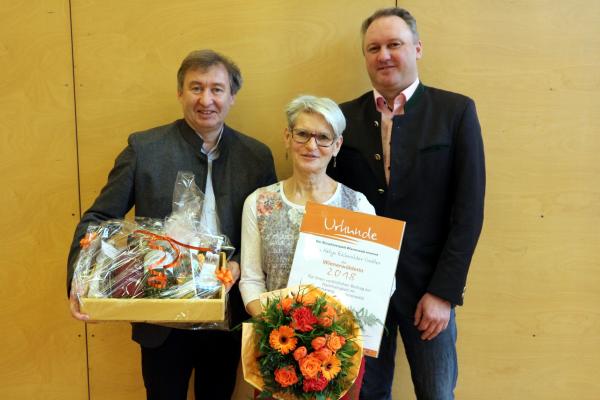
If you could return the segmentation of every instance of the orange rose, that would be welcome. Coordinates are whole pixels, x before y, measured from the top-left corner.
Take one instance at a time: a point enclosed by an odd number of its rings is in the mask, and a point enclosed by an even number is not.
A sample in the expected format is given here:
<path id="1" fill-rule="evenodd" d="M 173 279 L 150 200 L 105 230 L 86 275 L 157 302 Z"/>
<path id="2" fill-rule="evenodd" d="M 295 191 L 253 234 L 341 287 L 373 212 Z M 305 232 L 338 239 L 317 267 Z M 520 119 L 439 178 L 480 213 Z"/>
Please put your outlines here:
<path id="1" fill-rule="evenodd" d="M 327 335 L 326 336 L 326 345 L 331 351 L 335 353 L 338 350 L 345 344 L 345 338 L 341 336 L 338 336 L 336 332 L 331 333 L 333 334 Z"/>
<path id="2" fill-rule="evenodd" d="M 318 358 L 322 361 L 324 362 L 325 361 L 331 357 L 333 353 L 331 350 L 326 347 L 324 347 L 320 349 L 311 354 Z"/>
<path id="3" fill-rule="evenodd" d="M 307 355 L 307 348 L 304 346 L 302 346 L 298 348 L 293 352 L 293 356 L 296 361 L 298 361 L 303 358 Z"/>
<path id="4" fill-rule="evenodd" d="M 318 350 L 326 345 L 326 338 L 322 336 L 320 336 L 315 338 L 311 341 L 311 345 L 314 350 Z"/>
<path id="5" fill-rule="evenodd" d="M 322 309 L 322 311 L 319 316 L 322 317 L 327 317 L 333 319 L 337 314 L 335 308 L 329 304 L 325 304 Z"/>
<path id="6" fill-rule="evenodd" d="M 293 299 L 289 297 L 287 297 L 282 299 L 281 299 L 280 303 L 277 306 L 278 309 L 283 310 L 284 314 L 288 314 L 292 307 L 293 303 Z"/>
<path id="7" fill-rule="evenodd" d="M 299 361 L 300 370 L 302 374 L 305 378 L 316 378 L 318 374 L 321 370 L 322 361 L 316 357 L 312 355 L 308 355 Z"/>
<path id="8" fill-rule="evenodd" d="M 287 387 L 293 385 L 298 382 L 298 378 L 295 369 L 291 364 L 282 368 L 276 369 L 274 373 L 276 381 L 283 387 Z"/>
<path id="9" fill-rule="evenodd" d="M 329 317 L 319 317 L 318 320 L 318 324 L 324 327 L 331 327 L 333 323 L 333 319 Z"/>
<path id="10" fill-rule="evenodd" d="M 316 301 L 317 297 L 318 297 L 316 291 L 313 290 L 309 291 L 303 290 L 297 295 L 296 300 L 297 302 L 307 306 L 313 305 Z"/>

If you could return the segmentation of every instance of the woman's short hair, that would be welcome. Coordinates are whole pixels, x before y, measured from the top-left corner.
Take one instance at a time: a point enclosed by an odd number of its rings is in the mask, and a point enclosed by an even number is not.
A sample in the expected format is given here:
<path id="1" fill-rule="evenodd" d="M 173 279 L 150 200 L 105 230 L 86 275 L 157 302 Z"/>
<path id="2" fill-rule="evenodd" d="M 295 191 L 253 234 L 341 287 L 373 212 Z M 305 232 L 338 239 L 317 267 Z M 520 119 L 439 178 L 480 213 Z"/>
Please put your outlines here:
<path id="1" fill-rule="evenodd" d="M 339 106 L 332 100 L 328 98 L 309 95 L 302 95 L 292 100 L 286 107 L 286 116 L 289 129 L 293 128 L 298 117 L 302 113 L 312 113 L 319 114 L 325 119 L 332 129 L 336 139 L 341 136 L 346 126 L 346 120 Z"/>

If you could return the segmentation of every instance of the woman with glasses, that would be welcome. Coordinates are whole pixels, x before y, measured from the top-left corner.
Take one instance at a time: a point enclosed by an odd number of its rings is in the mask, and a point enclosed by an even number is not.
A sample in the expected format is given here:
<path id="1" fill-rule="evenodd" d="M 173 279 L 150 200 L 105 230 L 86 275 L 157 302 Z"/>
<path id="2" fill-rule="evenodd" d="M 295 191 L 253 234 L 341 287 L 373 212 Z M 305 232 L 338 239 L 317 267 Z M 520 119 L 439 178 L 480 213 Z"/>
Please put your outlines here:
<path id="1" fill-rule="evenodd" d="M 326 168 L 332 159 L 335 167 L 335 158 L 342 144 L 342 133 L 346 125 L 345 118 L 336 103 L 330 99 L 311 96 L 300 96 L 290 102 L 286 109 L 288 127 L 283 131 L 287 157 L 291 158 L 293 175 L 287 179 L 255 191 L 245 201 L 242 219 L 241 276 L 239 286 L 248 314 L 258 316 L 262 311 L 259 299 L 260 293 L 286 288 L 306 203 L 310 201 L 375 215 L 375 210 L 363 194 L 354 191 L 330 178 L 326 173 Z M 342 399 L 358 398 L 365 365 L 361 365 L 359 376 L 351 389 Z"/>

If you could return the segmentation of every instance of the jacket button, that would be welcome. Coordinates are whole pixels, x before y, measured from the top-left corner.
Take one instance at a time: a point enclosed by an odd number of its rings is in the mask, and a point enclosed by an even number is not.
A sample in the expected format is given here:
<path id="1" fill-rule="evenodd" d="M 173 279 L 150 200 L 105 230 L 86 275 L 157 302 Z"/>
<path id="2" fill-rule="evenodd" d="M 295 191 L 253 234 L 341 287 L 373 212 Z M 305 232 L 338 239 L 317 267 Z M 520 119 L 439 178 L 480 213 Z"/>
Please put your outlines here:
<path id="1" fill-rule="evenodd" d="M 381 188 L 380 188 L 377 190 L 379 194 L 381 194 L 385 193 L 385 190 Z"/>
<path id="2" fill-rule="evenodd" d="M 375 160 L 380 161 L 381 159 L 381 155 L 379 154 L 375 154 L 374 156 Z"/>

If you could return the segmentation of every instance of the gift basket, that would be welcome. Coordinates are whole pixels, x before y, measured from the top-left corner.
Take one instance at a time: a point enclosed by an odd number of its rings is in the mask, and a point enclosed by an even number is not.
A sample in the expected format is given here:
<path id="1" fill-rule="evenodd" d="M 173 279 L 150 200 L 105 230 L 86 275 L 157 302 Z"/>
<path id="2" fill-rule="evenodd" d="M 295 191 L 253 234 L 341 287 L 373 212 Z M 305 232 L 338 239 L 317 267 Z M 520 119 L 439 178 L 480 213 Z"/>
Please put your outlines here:
<path id="1" fill-rule="evenodd" d="M 228 257 L 234 252 L 227 238 L 208 228 L 202 213 L 203 195 L 194 182 L 194 174 L 189 172 L 179 172 L 174 190 L 172 215 L 163 220 L 142 218 L 132 222 L 124 220 L 108 220 L 99 225 L 89 226 L 86 234 L 80 243 L 81 249 L 75 265 L 73 286 L 83 312 L 89 315 L 91 320 L 132 321 L 167 323 L 171 322 L 202 323 L 198 324 L 176 325 L 185 328 L 227 328 L 226 303 L 226 285 L 232 283 L 231 273 L 226 266 Z"/>
<path id="2" fill-rule="evenodd" d="M 336 299 L 312 286 L 302 286 L 294 289 L 284 289 L 267 293 L 267 300 L 263 303 L 264 311 L 260 316 L 243 325 L 242 344 L 242 366 L 245 380 L 261 392 L 257 398 L 295 399 L 339 399 L 350 389 L 358 375 L 363 353 L 360 337 L 360 328 L 352 312 L 347 309 Z"/>

